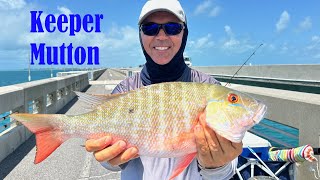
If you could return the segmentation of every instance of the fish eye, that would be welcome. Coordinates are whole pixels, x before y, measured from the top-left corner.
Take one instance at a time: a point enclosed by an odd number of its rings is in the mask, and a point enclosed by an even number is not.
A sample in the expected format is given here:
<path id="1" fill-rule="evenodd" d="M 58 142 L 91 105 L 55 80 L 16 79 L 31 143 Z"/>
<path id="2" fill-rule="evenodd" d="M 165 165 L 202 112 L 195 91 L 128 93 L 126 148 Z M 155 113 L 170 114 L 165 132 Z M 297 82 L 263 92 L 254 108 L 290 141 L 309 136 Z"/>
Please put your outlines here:
<path id="1" fill-rule="evenodd" d="M 238 96 L 238 95 L 231 93 L 228 95 L 228 101 L 232 103 L 237 103 L 239 99 Z"/>

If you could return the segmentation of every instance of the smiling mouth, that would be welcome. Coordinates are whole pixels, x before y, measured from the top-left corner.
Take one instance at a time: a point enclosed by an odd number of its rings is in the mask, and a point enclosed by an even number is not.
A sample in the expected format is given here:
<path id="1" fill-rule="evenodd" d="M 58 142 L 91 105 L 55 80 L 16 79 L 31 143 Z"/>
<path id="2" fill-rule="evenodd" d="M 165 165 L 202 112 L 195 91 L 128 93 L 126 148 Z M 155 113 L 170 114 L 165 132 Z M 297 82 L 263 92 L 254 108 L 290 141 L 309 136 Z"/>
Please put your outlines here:
<path id="1" fill-rule="evenodd" d="M 171 47 L 154 47 L 154 49 L 162 51 L 167 50 Z"/>

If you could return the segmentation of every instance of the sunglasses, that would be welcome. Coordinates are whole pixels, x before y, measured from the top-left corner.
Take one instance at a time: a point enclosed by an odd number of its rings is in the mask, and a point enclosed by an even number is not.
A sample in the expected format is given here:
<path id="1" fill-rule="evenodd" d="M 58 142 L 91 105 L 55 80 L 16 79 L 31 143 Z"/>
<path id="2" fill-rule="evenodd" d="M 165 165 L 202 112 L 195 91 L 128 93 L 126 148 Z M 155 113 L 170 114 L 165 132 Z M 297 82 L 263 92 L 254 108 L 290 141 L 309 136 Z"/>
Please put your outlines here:
<path id="1" fill-rule="evenodd" d="M 159 24 L 151 22 L 150 23 L 142 24 L 140 27 L 140 28 L 145 35 L 150 36 L 155 36 L 159 33 L 160 29 L 163 29 L 166 34 L 166 35 L 171 36 L 171 35 L 175 35 L 179 34 L 182 30 L 183 28 L 184 30 L 184 25 L 179 23 L 170 22 L 165 24 Z"/>

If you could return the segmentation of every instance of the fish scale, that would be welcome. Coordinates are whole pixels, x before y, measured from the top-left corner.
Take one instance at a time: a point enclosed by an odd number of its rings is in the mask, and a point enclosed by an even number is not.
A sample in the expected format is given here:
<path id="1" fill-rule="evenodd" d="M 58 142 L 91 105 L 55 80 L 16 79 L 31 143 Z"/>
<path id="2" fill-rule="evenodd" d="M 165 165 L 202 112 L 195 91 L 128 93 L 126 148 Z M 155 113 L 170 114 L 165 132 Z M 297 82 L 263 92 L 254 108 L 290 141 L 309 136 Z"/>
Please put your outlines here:
<path id="1" fill-rule="evenodd" d="M 195 94 L 196 90 L 192 91 L 186 91 L 189 89 L 181 84 L 177 86 L 170 84 L 162 84 L 158 87 L 156 87 L 146 90 L 137 91 L 137 93 L 130 93 L 125 97 L 120 97 L 117 103 L 113 102 L 117 100 L 111 100 L 102 105 L 104 107 L 112 107 L 112 104 L 117 104 L 116 108 L 112 108 L 107 111 L 102 108 L 98 108 L 97 112 L 91 112 L 99 114 L 101 113 L 109 127 L 122 127 L 120 130 L 115 128 L 110 128 L 109 133 L 119 137 L 124 138 L 130 143 L 138 146 L 140 152 L 147 155 L 154 156 L 155 154 L 149 153 L 150 149 L 158 149 L 160 144 L 165 144 L 164 140 L 174 137 L 178 137 L 181 132 L 190 132 L 192 126 L 195 122 L 190 123 L 190 119 L 185 119 L 185 113 L 188 117 L 192 117 L 194 122 L 196 119 L 196 114 L 194 112 L 199 111 L 205 107 L 198 106 L 196 111 L 189 111 L 195 108 L 188 106 L 200 105 L 195 101 L 200 98 L 195 98 L 201 94 Z M 149 106 L 152 110 L 152 113 L 146 112 L 140 114 L 138 110 L 141 104 L 149 104 Z M 189 104 L 182 101 L 181 94 L 187 94 L 186 98 L 191 100 L 192 96 L 194 104 Z M 140 98 L 149 94 L 150 91 L 152 95 L 146 96 L 149 98 Z M 152 144 L 146 144 L 145 141 L 150 142 L 157 142 Z M 151 135 L 143 138 L 140 137 L 151 133 Z M 141 119 L 149 119 L 151 120 L 141 122 Z M 170 152 L 167 156 L 171 156 L 171 150 L 171 149 L 166 150 Z M 136 129 L 132 124 L 138 125 Z M 138 136 L 134 136 L 131 134 L 138 134 Z M 89 130 L 89 133 L 96 130 Z M 130 109 L 134 110 L 130 114 Z M 98 132 L 102 130 L 99 127 Z M 157 109 L 153 107 L 157 105 Z M 169 109 L 171 111 L 164 112 Z M 191 95 L 190 92 L 194 92 Z M 193 117 L 191 113 L 194 113 Z M 145 139 L 149 137 L 150 139 Z"/>
<path id="2" fill-rule="evenodd" d="M 140 156 L 163 157 L 171 158 L 175 157 L 181 160 L 175 167 L 172 177 L 175 177 L 184 170 L 196 155 L 196 147 L 193 128 L 198 122 L 198 115 L 204 112 L 207 125 L 219 135 L 233 142 L 241 142 L 246 131 L 262 119 L 266 111 L 266 106 L 250 96 L 222 86 L 202 83 L 171 82 L 151 85 L 122 94 L 101 96 L 97 95 L 78 94 L 80 99 L 89 103 L 93 103 L 93 107 L 91 112 L 74 116 L 70 116 L 58 114 L 12 114 L 10 116 L 23 124 L 34 133 L 36 133 L 37 145 L 37 150 L 35 164 L 43 161 L 47 157 L 66 140 L 71 137 L 94 138 L 98 138 L 104 135 L 111 135 L 114 140 L 121 139 L 125 140 L 129 146 L 137 146 Z"/>

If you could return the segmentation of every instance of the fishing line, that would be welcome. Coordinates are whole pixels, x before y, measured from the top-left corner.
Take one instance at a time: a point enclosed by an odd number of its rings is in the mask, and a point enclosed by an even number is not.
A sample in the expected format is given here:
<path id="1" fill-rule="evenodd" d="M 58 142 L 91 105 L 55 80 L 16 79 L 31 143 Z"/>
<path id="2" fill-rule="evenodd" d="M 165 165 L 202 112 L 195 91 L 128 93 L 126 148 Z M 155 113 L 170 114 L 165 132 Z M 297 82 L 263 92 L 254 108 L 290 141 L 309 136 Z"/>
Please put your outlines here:
<path id="1" fill-rule="evenodd" d="M 246 63 L 250 60 L 253 55 L 255 55 L 256 51 L 262 46 L 263 46 L 263 43 L 261 43 L 253 52 L 246 60 L 241 66 L 233 75 L 229 80 L 230 81 L 226 83 L 225 87 L 230 84 L 231 81 L 237 74 Z"/>
<path id="2" fill-rule="evenodd" d="M 257 50 L 262 47 L 261 52 L 265 47 L 266 49 L 267 45 L 273 45 L 273 44 L 279 37 L 280 33 L 276 33 L 273 37 L 269 42 L 263 40 L 262 42 L 268 42 L 266 43 L 261 43 L 253 52 L 246 60 L 241 66 L 233 75 L 226 84 L 225 87 L 228 85 L 230 85 L 231 81 L 237 74 L 242 68 L 251 58 L 252 56 L 256 54 Z M 319 40 L 320 42 L 320 37 Z"/>
<path id="3" fill-rule="evenodd" d="M 269 175 L 270 175 L 276 179 L 276 180 L 280 180 L 270 169 L 264 162 L 264 160 L 263 162 L 260 158 L 250 146 L 247 147 L 252 154 L 258 159 L 267 170 Z"/>
<path id="4" fill-rule="evenodd" d="M 315 164 L 316 162 L 316 169 L 318 170 L 314 170 L 313 168 L 312 171 L 314 172 L 314 176 L 317 180 L 318 179 L 320 178 L 319 166 L 318 163 L 320 162 L 316 161 Z M 316 175 L 316 171 L 317 171 L 317 173 Z"/>
<path id="5" fill-rule="evenodd" d="M 262 47 L 264 44 L 265 43 L 261 43 L 253 52 L 240 67 L 233 75 L 225 85 L 225 87 L 229 85 L 231 82 L 231 81 L 238 73 L 242 68 L 256 53 L 258 49 Z M 315 178 L 318 179 L 320 178 L 319 163 L 317 159 L 318 158 L 314 158 L 316 159 L 315 164 L 316 162 L 316 168 L 317 169 L 313 168 L 310 170 L 313 171 L 314 175 Z M 249 147 L 248 148 L 260 161 L 268 170 L 274 177 L 278 179 L 268 167 L 264 163 L 259 157 L 260 156 L 256 155 L 254 151 Z M 278 40 L 279 33 L 277 33 L 272 40 L 266 45 L 273 45 L 273 44 L 277 38 Z M 317 39 L 315 43 L 311 46 L 311 48 L 315 48 L 316 47 L 320 44 L 320 38 L 318 39 Z M 312 148 L 316 150 L 315 155 L 318 155 L 319 153 L 319 148 Z M 265 45 L 264 47 L 266 47 Z"/>

